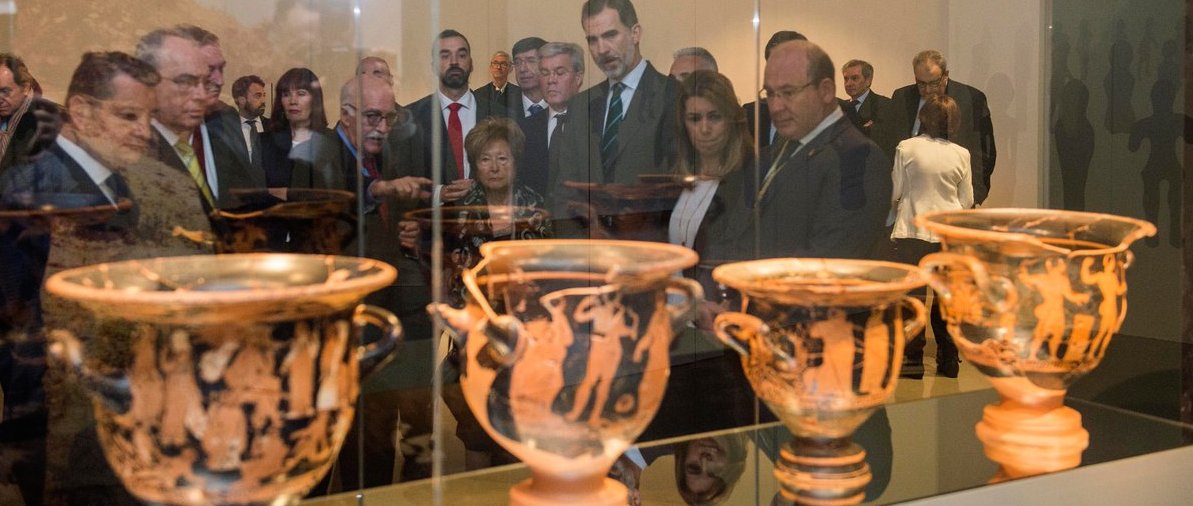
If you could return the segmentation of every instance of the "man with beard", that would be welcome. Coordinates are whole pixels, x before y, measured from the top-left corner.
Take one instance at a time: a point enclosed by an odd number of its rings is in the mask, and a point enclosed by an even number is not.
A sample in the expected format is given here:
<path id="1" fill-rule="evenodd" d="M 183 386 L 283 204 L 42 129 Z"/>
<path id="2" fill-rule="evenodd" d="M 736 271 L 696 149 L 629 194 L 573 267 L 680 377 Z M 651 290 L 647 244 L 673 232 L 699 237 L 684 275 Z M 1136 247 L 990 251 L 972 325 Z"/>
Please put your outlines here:
<path id="1" fill-rule="evenodd" d="M 559 143 L 559 156 L 550 167 L 552 182 L 548 194 L 550 210 L 557 219 L 569 219 L 576 216 L 572 202 L 591 202 L 594 198 L 590 190 L 571 190 L 564 183 L 638 183 L 638 175 L 669 172 L 676 144 L 675 109 L 678 82 L 660 73 L 642 57 L 639 45 L 643 31 L 633 5 L 629 0 L 587 0 L 582 7 L 581 20 L 592 59 L 608 79 L 572 98 L 568 108 L 568 127 L 554 143 Z M 565 224 L 564 234 L 575 235 L 583 232 L 567 232 Z M 664 222 L 662 230 L 665 238 L 666 226 Z"/>
<path id="2" fill-rule="evenodd" d="M 264 116 L 267 99 L 264 80 L 255 75 L 249 75 L 238 78 L 232 85 L 232 94 L 240 117 L 241 129 L 251 162 L 254 168 L 262 170 L 260 134 L 265 131 Z"/>
<path id="3" fill-rule="evenodd" d="M 266 184 L 264 169 L 257 165 L 252 164 L 249 152 L 243 141 L 243 127 L 236 109 L 219 100 L 224 82 L 224 72 L 227 62 L 223 55 L 219 39 L 215 34 L 197 26 L 184 24 L 176 27 L 179 31 L 198 44 L 202 59 L 208 70 L 206 85 L 205 112 L 203 123 L 193 132 L 192 143 L 205 171 L 218 207 L 228 207 L 237 205 L 230 190 L 245 188 L 264 188 Z"/>
<path id="4" fill-rule="evenodd" d="M 539 37 L 527 37 L 516 42 L 512 48 L 514 57 L 513 62 L 515 73 L 520 89 L 515 100 L 511 100 L 509 107 L 509 117 L 517 120 L 528 117 L 548 107 L 540 83 L 538 50 L 547 43 Z"/>
<path id="5" fill-rule="evenodd" d="M 433 55 L 437 62 L 438 90 L 408 106 L 419 128 L 424 159 L 429 163 L 439 160 L 443 169 L 437 184 L 446 184 L 436 192 L 445 203 L 464 197 L 473 184 L 471 168 L 464 154 L 464 138 L 480 119 L 492 116 L 503 116 L 506 110 L 473 94 L 469 87 L 469 79 L 473 69 L 470 44 L 462 33 L 448 28 L 438 35 Z M 432 128 L 439 128 L 442 138 L 440 153 L 432 153 Z M 437 121 L 434 116 L 437 112 L 441 118 L 440 126 L 435 126 Z"/>

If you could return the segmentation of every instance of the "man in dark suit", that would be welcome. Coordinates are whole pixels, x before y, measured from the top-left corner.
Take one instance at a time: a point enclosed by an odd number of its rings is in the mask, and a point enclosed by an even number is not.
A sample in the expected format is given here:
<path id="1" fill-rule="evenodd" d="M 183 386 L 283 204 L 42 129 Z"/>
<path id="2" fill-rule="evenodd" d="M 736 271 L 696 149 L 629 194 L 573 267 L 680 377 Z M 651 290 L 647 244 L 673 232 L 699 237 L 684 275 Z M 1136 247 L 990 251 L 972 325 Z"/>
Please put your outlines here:
<path id="1" fill-rule="evenodd" d="M 926 98 L 939 93 L 945 93 L 956 101 L 961 114 L 961 126 L 958 139 L 949 139 L 970 151 L 973 187 L 975 202 L 979 204 L 985 200 L 989 192 L 991 177 L 996 163 L 996 149 L 991 116 L 984 93 L 974 87 L 952 80 L 949 75 L 946 60 L 939 51 L 927 50 L 916 55 L 912 63 L 916 84 L 900 88 L 893 93 L 890 106 L 880 113 L 888 119 L 880 119 L 873 137 L 891 158 L 899 142 L 918 134 L 920 125 L 918 113 Z"/>
<path id="2" fill-rule="evenodd" d="M 850 97 L 846 105 L 856 112 L 858 121 L 855 125 L 866 135 L 870 137 L 875 122 L 879 117 L 883 108 L 889 104 L 890 99 L 871 91 L 873 76 L 873 66 L 867 62 L 857 59 L 848 61 L 842 68 L 842 76 L 846 94 Z"/>
<path id="3" fill-rule="evenodd" d="M 577 44 L 554 42 L 542 46 L 538 51 L 538 60 L 541 90 L 550 107 L 527 118 L 519 119 L 519 125 L 527 138 L 522 158 L 519 162 L 515 178 L 518 183 L 530 187 L 540 194 L 546 194 L 550 181 L 549 172 L 551 156 L 557 156 L 559 151 L 552 142 L 567 125 L 568 102 L 578 93 L 583 83 L 584 75 L 583 50 Z"/>
<path id="4" fill-rule="evenodd" d="M 520 89 L 512 96 L 508 105 L 508 116 L 515 120 L 528 117 L 546 108 L 548 104 L 545 100 L 543 91 L 540 84 L 538 50 L 547 42 L 539 37 L 530 36 L 517 41 L 512 48 L 514 72 Z"/>
<path id="5" fill-rule="evenodd" d="M 37 133 L 37 119 L 30 109 L 35 97 L 32 89 L 33 77 L 22 59 L 8 53 L 0 53 L 0 172 L 17 163 L 24 153 L 21 152 L 32 140 Z"/>
<path id="6" fill-rule="evenodd" d="M 408 108 L 418 126 L 421 147 L 424 153 L 424 159 L 431 163 L 438 159 L 441 163 L 442 171 L 436 183 L 444 186 L 436 191 L 443 201 L 453 201 L 463 197 L 472 186 L 471 167 L 465 155 L 463 140 L 480 119 L 492 116 L 505 116 L 505 109 L 480 98 L 470 91 L 468 84 L 473 68 L 469 42 L 462 33 L 449 29 L 438 34 L 434 55 L 438 63 L 437 72 L 440 81 L 437 91 L 411 104 Z M 435 127 L 440 129 L 442 142 L 440 152 L 436 154 L 432 152 L 432 132 Z M 434 119 L 436 114 L 440 116 L 439 120 Z"/>
<path id="7" fill-rule="evenodd" d="M 520 100 L 521 93 L 518 85 L 510 83 L 508 79 L 513 65 L 509 53 L 502 51 L 498 51 L 493 54 L 489 66 L 489 70 L 492 81 L 474 90 L 474 94 L 491 103 L 509 108 L 517 104 Z"/>
<path id="8" fill-rule="evenodd" d="M 266 128 L 267 119 L 264 115 L 266 107 L 267 95 L 264 81 L 257 75 L 247 75 L 239 78 L 232 85 L 232 95 L 240 117 L 238 119 L 243 137 L 243 141 L 248 150 L 249 158 L 254 169 L 264 171 L 262 161 L 262 144 L 261 137 Z"/>
<path id="9" fill-rule="evenodd" d="M 581 19 L 592 60 L 608 79 L 576 95 L 568 105 L 567 127 L 554 142 L 559 143 L 559 155 L 550 166 L 552 183 L 548 197 L 551 210 L 557 219 L 569 219 L 577 214 L 570 202 L 591 202 L 593 197 L 592 191 L 568 189 L 565 182 L 592 183 L 638 183 L 638 175 L 669 172 L 676 145 L 675 104 L 678 90 L 676 81 L 659 72 L 643 58 L 639 47 L 642 31 L 633 4 L 628 0 L 587 0 L 583 6 Z"/>
<path id="10" fill-rule="evenodd" d="M 830 58 L 815 44 L 798 40 L 778 44 L 767 62 L 764 80 L 770 115 L 782 140 L 771 146 L 762 166 L 767 170 L 753 192 L 758 220 L 760 255 L 766 257 L 867 258 L 882 237 L 892 189 L 889 159 L 848 120 L 836 100 L 835 69 Z"/>

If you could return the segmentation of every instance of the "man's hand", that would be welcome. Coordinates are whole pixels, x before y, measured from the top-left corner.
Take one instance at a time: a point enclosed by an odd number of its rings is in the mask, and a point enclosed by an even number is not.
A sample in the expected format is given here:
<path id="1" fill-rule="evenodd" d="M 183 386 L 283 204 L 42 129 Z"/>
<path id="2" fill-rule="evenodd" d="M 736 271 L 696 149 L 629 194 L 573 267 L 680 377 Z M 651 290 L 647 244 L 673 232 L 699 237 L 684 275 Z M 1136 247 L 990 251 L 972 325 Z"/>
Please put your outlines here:
<path id="1" fill-rule="evenodd" d="M 409 176 L 390 180 L 379 180 L 370 185 L 370 192 L 375 199 L 388 198 L 393 198 L 400 201 L 415 201 L 430 198 L 430 193 L 427 189 L 434 183 L 429 179 L 421 177 Z"/>
<path id="2" fill-rule="evenodd" d="M 418 222 L 410 220 L 399 222 L 398 226 L 399 234 L 399 244 L 401 248 L 417 253 L 419 248 L 419 243 L 421 232 Z"/>
<path id="3" fill-rule="evenodd" d="M 444 202 L 451 202 L 462 199 L 472 188 L 475 181 L 471 179 L 458 179 L 444 186 L 441 192 L 441 197 Z"/>
<path id="4" fill-rule="evenodd" d="M 23 158 L 33 158 L 51 146 L 55 141 L 64 123 L 63 112 L 59 106 L 48 100 L 41 98 L 35 98 L 31 103 L 27 112 L 35 117 L 37 121 L 36 134 L 32 137 L 28 146 L 24 146 L 24 152 L 16 155 Z"/>

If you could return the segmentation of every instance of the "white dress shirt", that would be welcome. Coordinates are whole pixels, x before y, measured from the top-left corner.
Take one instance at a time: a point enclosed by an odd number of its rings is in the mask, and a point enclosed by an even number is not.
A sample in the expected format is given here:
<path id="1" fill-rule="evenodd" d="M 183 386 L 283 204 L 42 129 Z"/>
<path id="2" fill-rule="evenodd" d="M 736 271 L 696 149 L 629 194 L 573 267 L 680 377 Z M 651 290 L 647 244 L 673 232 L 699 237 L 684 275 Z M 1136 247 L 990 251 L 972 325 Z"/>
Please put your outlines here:
<path id="1" fill-rule="evenodd" d="M 203 134 L 203 147 L 204 171 L 207 183 L 213 198 L 218 199 L 218 178 L 215 167 L 215 161 L 211 146 L 211 137 L 204 122 L 200 127 Z M 151 119 L 151 123 L 171 146 L 180 159 L 184 156 L 178 151 L 175 145 L 181 137 L 155 119 Z M 191 144 L 191 137 L 194 135 L 188 135 L 186 139 L 187 144 Z"/>
<path id="2" fill-rule="evenodd" d="M 545 109 L 549 107 L 549 105 L 546 101 L 545 98 L 541 99 L 537 102 L 532 101 L 524 94 L 522 94 L 522 109 L 524 117 L 528 117 L 532 114 L 529 108 L 533 105 L 539 105 Z"/>
<path id="3" fill-rule="evenodd" d="M 106 167 L 80 146 L 72 142 L 64 136 L 58 135 L 56 142 L 84 171 L 93 182 L 98 186 L 109 202 L 116 204 L 116 197 L 114 191 L 106 183 L 107 179 L 114 173 Z"/>
<path id="4" fill-rule="evenodd" d="M 683 190 L 677 201 L 669 223 L 669 242 L 691 248 L 693 247 L 701 224 L 710 206 L 719 184 L 720 180 L 700 180 L 695 183 L 693 187 Z"/>
<path id="5" fill-rule="evenodd" d="M 547 141 L 548 148 L 549 147 L 554 132 L 558 123 L 558 116 L 567 113 L 566 109 L 562 111 L 557 111 L 552 108 L 548 110 L 549 118 L 548 120 L 547 131 L 548 136 Z"/>
<path id="6" fill-rule="evenodd" d="M 644 57 L 638 64 L 625 75 L 621 81 L 610 81 L 610 90 L 615 82 L 619 82 L 626 86 L 621 91 L 622 113 L 623 118 L 628 112 L 634 94 L 638 87 L 647 65 L 647 61 Z M 611 93 L 606 99 L 606 112 L 605 125 L 609 124 L 608 111 L 612 98 Z"/>
<path id="7" fill-rule="evenodd" d="M 466 91 L 464 95 L 457 101 L 452 100 L 439 91 L 439 97 L 445 128 L 449 123 L 450 113 L 449 105 L 454 102 L 458 102 L 462 106 L 458 112 L 462 128 L 462 136 L 466 138 L 469 132 L 475 127 L 477 120 L 476 99 L 471 91 Z M 465 153 L 463 163 L 465 179 L 471 176 L 471 168 Z M 444 137 L 443 142 L 450 144 L 450 140 Z"/>

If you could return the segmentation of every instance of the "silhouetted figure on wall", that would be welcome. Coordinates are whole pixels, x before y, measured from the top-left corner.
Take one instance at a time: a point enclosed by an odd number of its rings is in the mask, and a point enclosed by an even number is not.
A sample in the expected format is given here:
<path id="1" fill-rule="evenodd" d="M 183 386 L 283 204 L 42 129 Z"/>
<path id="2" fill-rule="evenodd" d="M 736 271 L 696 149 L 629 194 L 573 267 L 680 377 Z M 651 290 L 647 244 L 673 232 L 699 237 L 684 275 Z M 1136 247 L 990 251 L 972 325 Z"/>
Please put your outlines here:
<path id="1" fill-rule="evenodd" d="M 1092 36 L 1089 24 L 1088 19 L 1083 19 L 1080 23 L 1078 29 L 1077 42 L 1077 47 L 1080 48 L 1078 55 L 1078 75 L 1083 81 L 1088 78 L 1088 74 L 1090 62 L 1090 53 L 1089 49 L 1092 43 Z"/>
<path id="2" fill-rule="evenodd" d="M 1129 133 L 1132 125 L 1136 119 L 1131 99 L 1133 94 L 1136 79 L 1132 73 L 1132 62 L 1134 55 L 1132 47 L 1126 38 L 1126 26 L 1124 21 L 1119 20 L 1116 26 L 1115 40 L 1111 47 L 1110 54 L 1110 68 L 1104 80 L 1104 88 L 1107 95 L 1108 106 L 1106 110 L 1105 125 L 1106 129 L 1112 133 Z"/>
<path id="3" fill-rule="evenodd" d="M 1144 77 L 1152 75 L 1155 70 L 1154 56 L 1159 48 L 1159 44 L 1155 36 L 1155 27 L 1154 18 L 1149 17 L 1145 22 L 1142 36 L 1137 51 L 1136 74 L 1140 77 Z"/>
<path id="4" fill-rule="evenodd" d="M 1151 98 L 1153 115 L 1140 120 L 1131 127 L 1128 148 L 1133 152 L 1138 151 L 1145 138 L 1150 142 L 1149 156 L 1141 173 L 1144 187 L 1143 192 L 1144 213 L 1147 220 L 1158 224 L 1160 207 L 1160 184 L 1167 181 L 1167 199 L 1169 215 L 1168 235 L 1170 244 L 1175 247 L 1181 247 L 1180 225 L 1181 203 L 1182 165 L 1176 151 L 1176 139 L 1183 134 L 1186 117 L 1173 110 L 1177 86 L 1168 81 L 1160 80 L 1152 87 Z M 1147 238 L 1147 244 L 1152 247 L 1159 245 L 1159 236 Z"/>
<path id="5" fill-rule="evenodd" d="M 1054 141 L 1057 149 L 1063 189 L 1063 208 L 1071 210 L 1086 210 L 1085 189 L 1094 147 L 1094 131 L 1088 118 L 1089 90 L 1080 80 L 1070 79 L 1061 89 L 1054 99 L 1057 115 L 1053 129 Z"/>

